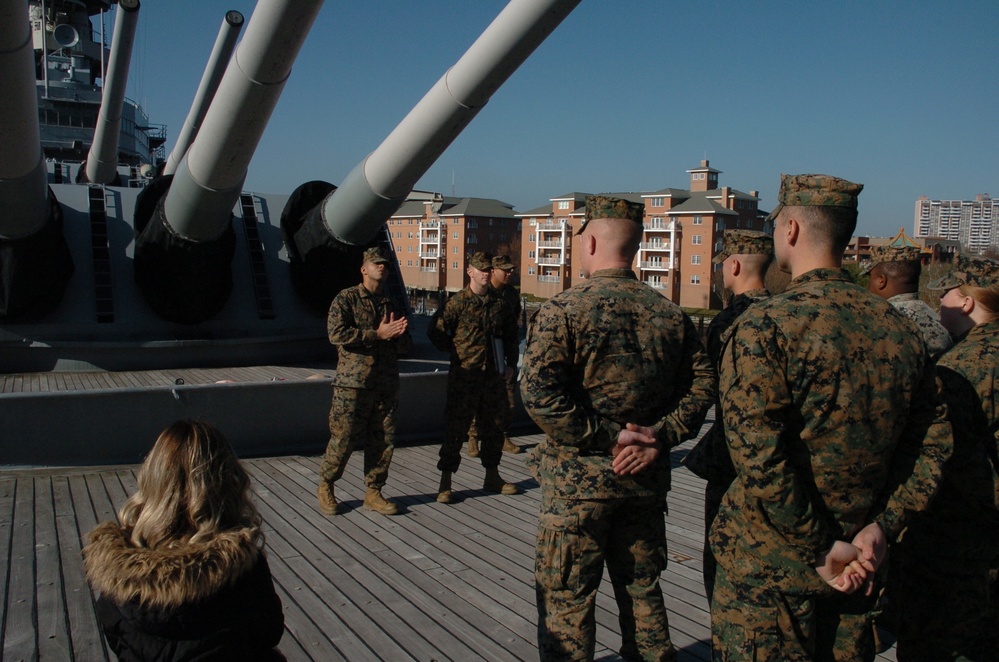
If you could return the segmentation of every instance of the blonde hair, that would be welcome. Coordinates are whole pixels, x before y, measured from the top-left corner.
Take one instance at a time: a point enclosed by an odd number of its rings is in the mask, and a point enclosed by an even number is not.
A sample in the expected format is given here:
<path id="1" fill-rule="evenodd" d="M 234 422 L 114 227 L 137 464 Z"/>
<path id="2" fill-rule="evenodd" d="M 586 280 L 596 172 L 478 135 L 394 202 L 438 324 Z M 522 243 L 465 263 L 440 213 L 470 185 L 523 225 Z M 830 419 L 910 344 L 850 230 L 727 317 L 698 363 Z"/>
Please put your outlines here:
<path id="1" fill-rule="evenodd" d="M 999 288 L 995 287 L 986 288 L 974 286 L 966 284 L 962 284 L 957 288 L 962 295 L 975 299 L 977 305 L 985 309 L 986 313 L 986 322 L 992 322 L 999 318 Z"/>
<path id="2" fill-rule="evenodd" d="M 225 530 L 248 529 L 255 544 L 262 545 L 261 518 L 251 500 L 250 480 L 222 433 L 207 422 L 186 420 L 174 422 L 161 433 L 141 468 L 138 477 L 138 489 L 119 510 L 119 519 L 134 546 L 150 548 L 208 541 Z"/>

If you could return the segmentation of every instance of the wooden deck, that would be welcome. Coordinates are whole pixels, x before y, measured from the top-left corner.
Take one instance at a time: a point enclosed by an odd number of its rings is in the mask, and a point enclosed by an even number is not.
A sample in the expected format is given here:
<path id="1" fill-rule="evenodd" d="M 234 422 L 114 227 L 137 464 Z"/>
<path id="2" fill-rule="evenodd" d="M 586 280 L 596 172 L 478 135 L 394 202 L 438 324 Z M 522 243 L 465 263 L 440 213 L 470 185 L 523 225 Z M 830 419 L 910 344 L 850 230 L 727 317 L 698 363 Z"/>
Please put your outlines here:
<path id="1" fill-rule="evenodd" d="M 348 512 L 328 519 L 316 510 L 315 487 L 320 458 L 296 456 L 246 460 L 266 526 L 268 558 L 285 612 L 286 631 L 279 648 L 288 660 L 536 660 L 533 560 L 539 489 L 524 467 L 524 454 L 504 456 L 500 470 L 506 479 L 519 483 L 526 493 L 516 496 L 488 495 L 480 491 L 484 473 L 477 461 L 465 458 L 454 484 L 463 501 L 451 506 L 436 504 L 436 445 L 397 447 L 386 493 L 405 506 L 401 515 L 388 518 L 362 510 L 361 454 L 355 454 L 337 492 Z M 81 540 L 98 522 L 110 519 L 135 486 L 136 466 L 0 472 L 0 536 L 2 660 L 110 660 L 99 631 L 80 559 Z M 683 660 L 709 660 L 709 620 L 701 582 L 702 482 L 677 464 L 693 441 L 673 451 L 674 476 L 667 520 L 670 566 L 662 577 L 673 638 Z M 597 601 L 597 660 L 615 660 L 620 643 L 615 603 L 606 577 Z M 518 437 L 520 445 L 534 445 L 540 436 Z M 891 650 L 881 660 L 895 659 Z"/>

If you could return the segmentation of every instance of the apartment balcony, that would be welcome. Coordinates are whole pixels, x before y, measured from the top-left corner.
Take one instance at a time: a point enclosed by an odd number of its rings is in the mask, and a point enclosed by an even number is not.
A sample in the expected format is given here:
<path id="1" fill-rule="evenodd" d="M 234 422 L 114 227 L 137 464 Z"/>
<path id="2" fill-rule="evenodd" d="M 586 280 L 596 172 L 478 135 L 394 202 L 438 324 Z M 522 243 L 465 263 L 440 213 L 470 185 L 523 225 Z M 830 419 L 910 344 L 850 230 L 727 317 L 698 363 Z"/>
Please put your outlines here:
<path id="1" fill-rule="evenodd" d="M 553 248 L 562 249 L 566 248 L 566 242 L 559 240 L 557 241 L 541 241 L 537 242 L 537 246 L 541 248 Z"/>
<path id="2" fill-rule="evenodd" d="M 544 222 L 539 222 L 536 226 L 538 230 L 566 230 L 566 223 L 563 221 L 546 221 Z"/>
<path id="3" fill-rule="evenodd" d="M 558 283 L 561 281 L 561 277 L 558 275 L 539 275 L 537 279 L 539 283 Z"/>
<path id="4" fill-rule="evenodd" d="M 673 267 L 670 261 L 641 261 L 639 264 L 640 268 L 644 270 L 659 270 L 668 271 Z"/>
<path id="5" fill-rule="evenodd" d="M 439 253 L 436 251 L 421 251 L 419 257 L 425 259 L 436 259 L 439 257 Z"/>
<path id="6" fill-rule="evenodd" d="M 430 266 L 426 266 L 420 267 L 420 272 L 427 273 L 435 273 L 438 271 L 436 265 L 432 265 Z"/>
<path id="7" fill-rule="evenodd" d="M 645 231 L 670 231 L 671 229 L 670 225 L 666 223 L 648 223 L 644 225 Z"/>
<path id="8" fill-rule="evenodd" d="M 423 221 L 419 223 L 421 228 L 436 228 L 440 227 L 440 221 Z"/>
<path id="9" fill-rule="evenodd" d="M 541 257 L 536 260 L 537 264 L 542 265 L 552 265 L 563 266 L 565 263 L 565 259 L 558 257 Z"/>
<path id="10" fill-rule="evenodd" d="M 641 250 L 667 251 L 672 250 L 672 243 L 650 242 L 643 242 L 639 245 Z"/>
<path id="11" fill-rule="evenodd" d="M 649 281 L 644 281 L 648 286 L 654 289 L 661 290 L 666 289 L 668 283 L 661 281 L 655 281 L 647 280 Z"/>

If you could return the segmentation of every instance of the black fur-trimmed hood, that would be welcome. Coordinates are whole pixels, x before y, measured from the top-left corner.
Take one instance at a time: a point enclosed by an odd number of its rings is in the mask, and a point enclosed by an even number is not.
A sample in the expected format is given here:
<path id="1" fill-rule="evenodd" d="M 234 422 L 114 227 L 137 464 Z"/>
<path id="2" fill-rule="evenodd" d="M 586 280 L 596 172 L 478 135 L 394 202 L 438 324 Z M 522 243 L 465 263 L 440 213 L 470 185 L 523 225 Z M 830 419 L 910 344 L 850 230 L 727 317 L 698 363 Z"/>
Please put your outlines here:
<path id="1" fill-rule="evenodd" d="M 146 549 L 133 546 L 122 528 L 116 522 L 105 522 L 91 531 L 89 544 L 83 549 L 84 564 L 88 582 L 95 591 L 119 604 L 138 600 L 143 606 L 172 607 L 206 598 L 229 586 L 253 567 L 262 552 L 256 545 L 253 529 L 242 529 L 221 533 L 212 541 L 171 548 Z"/>

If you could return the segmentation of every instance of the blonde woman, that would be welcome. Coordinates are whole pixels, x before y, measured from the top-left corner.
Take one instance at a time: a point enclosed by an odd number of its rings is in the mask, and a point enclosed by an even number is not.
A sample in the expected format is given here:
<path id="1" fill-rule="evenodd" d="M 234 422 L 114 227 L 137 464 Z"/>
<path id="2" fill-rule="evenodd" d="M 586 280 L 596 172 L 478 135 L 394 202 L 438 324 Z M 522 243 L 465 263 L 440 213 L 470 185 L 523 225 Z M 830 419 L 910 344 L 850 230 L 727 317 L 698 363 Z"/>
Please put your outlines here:
<path id="1" fill-rule="evenodd" d="M 999 403 L 995 386 L 999 381 L 999 263 L 990 260 L 957 256 L 953 271 L 930 288 L 942 291 L 940 319 L 957 343 L 939 359 L 938 370 L 954 433 L 954 453 L 945 466 L 939 491 L 928 509 L 914 518 L 903 539 L 900 612 L 897 653 L 898 660 L 999 660 Z"/>
<path id="2" fill-rule="evenodd" d="M 98 596 L 95 607 L 109 645 L 120 660 L 256 660 L 283 659 L 273 650 L 283 634 L 283 613 L 262 548 L 261 519 L 250 499 L 250 481 L 223 435 L 210 424 L 198 421 L 176 421 L 162 432 L 138 473 L 138 489 L 119 510 L 120 523 L 104 522 L 93 530 L 83 553 L 87 579 Z"/>

